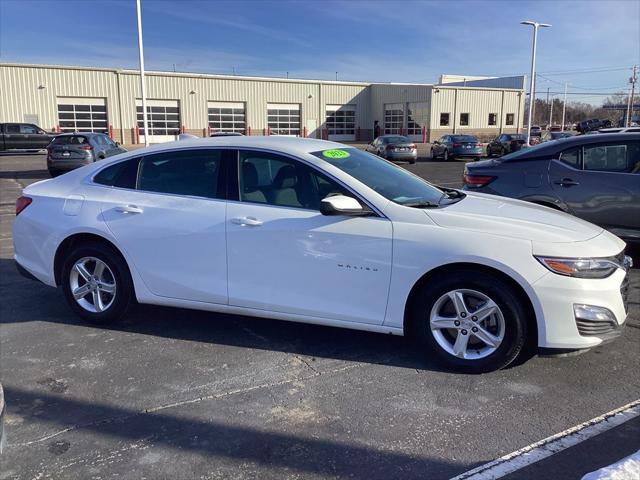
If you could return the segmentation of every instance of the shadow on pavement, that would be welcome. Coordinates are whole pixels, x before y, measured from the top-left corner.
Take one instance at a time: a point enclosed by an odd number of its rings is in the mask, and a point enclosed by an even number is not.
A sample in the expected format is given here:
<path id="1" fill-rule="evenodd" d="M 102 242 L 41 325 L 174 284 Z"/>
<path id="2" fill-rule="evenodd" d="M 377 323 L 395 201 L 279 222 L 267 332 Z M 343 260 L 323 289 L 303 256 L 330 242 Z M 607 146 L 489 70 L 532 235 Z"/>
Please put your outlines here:
<path id="1" fill-rule="evenodd" d="M 138 411 L 104 403 L 83 401 L 62 395 L 36 393 L 6 385 L 5 392 L 8 410 L 22 416 L 26 421 L 55 425 L 55 430 L 70 430 L 45 441 L 52 453 L 52 447 L 64 445 L 66 452 L 71 446 L 101 454 L 89 445 L 94 442 L 99 449 L 104 449 L 106 440 L 114 439 L 118 442 L 141 442 L 159 448 L 176 450 L 182 459 L 187 454 L 205 455 L 215 466 L 237 470 L 238 465 L 254 464 L 288 469 L 306 474 L 355 478 L 446 478 L 474 466 L 440 460 L 426 455 L 412 455 L 397 451 L 382 450 L 362 443 L 354 444 L 342 439 L 322 438 L 311 434 L 304 436 L 283 429 L 275 431 L 264 425 L 248 425 L 245 418 L 227 415 L 222 404 L 213 413 L 205 407 L 204 419 L 194 418 L 192 410 L 188 415 L 175 414 L 176 406 L 170 406 L 160 411 Z M 94 421 L 80 425 L 72 425 L 60 420 L 59 411 L 89 412 Z M 10 442 L 6 451 L 7 465 L 12 457 L 25 454 L 35 446 L 14 445 Z M 74 429 L 91 433 L 91 439 L 82 434 L 82 444 L 70 445 L 69 440 L 74 441 Z M 55 475 L 56 465 L 54 457 L 47 462 L 47 470 Z M 165 462 L 173 462 L 173 455 L 163 455 Z M 87 466 L 77 462 L 78 474 Z M 71 459 L 61 454 L 60 460 L 63 464 Z M 118 467 L 117 463 L 108 469 L 115 474 Z M 167 473 L 175 465 L 168 465 L 162 468 Z M 35 404 L 42 405 L 37 409 L 29 408 Z M 126 469 L 131 467 L 122 464 L 119 468 Z"/>
<path id="2" fill-rule="evenodd" d="M 30 170 L 26 171 L 0 171 L 0 178 L 7 179 L 43 179 L 50 178 L 50 173 L 46 170 Z"/>

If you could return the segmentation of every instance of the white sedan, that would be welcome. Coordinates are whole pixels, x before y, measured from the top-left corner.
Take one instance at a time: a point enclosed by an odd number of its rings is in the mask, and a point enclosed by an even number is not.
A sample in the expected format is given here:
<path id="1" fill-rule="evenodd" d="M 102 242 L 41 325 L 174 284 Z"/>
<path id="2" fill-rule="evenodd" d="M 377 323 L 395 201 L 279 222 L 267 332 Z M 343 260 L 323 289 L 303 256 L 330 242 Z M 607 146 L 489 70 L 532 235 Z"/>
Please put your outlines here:
<path id="1" fill-rule="evenodd" d="M 410 336 L 451 368 L 470 371 L 487 371 L 508 366 L 529 343 L 553 353 L 592 347 L 618 335 L 627 315 L 625 287 L 630 258 L 624 256 L 624 242 L 601 228 L 552 209 L 511 199 L 438 187 L 374 155 L 336 143 L 310 139 L 236 136 L 182 141 L 129 152 L 29 186 L 17 201 L 13 236 L 18 270 L 53 287 L 61 285 L 70 307 L 87 322 L 104 323 L 118 320 L 134 302 L 241 314 Z"/>

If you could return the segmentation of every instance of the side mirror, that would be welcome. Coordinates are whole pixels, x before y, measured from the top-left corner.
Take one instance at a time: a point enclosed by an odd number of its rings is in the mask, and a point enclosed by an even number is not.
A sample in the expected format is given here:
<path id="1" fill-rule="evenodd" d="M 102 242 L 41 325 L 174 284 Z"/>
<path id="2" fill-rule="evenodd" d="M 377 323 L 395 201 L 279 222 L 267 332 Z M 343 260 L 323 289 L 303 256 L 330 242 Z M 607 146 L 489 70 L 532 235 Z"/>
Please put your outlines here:
<path id="1" fill-rule="evenodd" d="M 324 215 L 345 215 L 356 216 L 368 214 L 368 213 L 356 199 L 343 195 L 337 194 L 328 196 L 321 201 L 320 208 L 320 212 Z"/>

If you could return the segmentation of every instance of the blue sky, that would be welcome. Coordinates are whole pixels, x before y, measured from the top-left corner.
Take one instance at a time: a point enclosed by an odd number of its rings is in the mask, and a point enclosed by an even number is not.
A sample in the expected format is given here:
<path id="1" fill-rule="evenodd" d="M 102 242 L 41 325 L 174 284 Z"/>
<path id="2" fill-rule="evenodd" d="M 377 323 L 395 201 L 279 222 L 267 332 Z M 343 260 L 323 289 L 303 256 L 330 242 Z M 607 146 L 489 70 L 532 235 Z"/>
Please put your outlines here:
<path id="1" fill-rule="evenodd" d="M 602 97 L 594 94 L 626 89 L 631 65 L 640 63 L 640 0 L 521 1 L 483 0 L 449 1 L 319 1 L 286 1 L 142 0 L 146 64 L 148 69 L 188 71 L 246 75 L 279 76 L 331 79 L 353 80 L 433 83 L 443 73 L 474 75 L 509 75 L 526 73 L 530 69 L 531 29 L 518 24 L 521 20 L 532 19 L 553 24 L 553 28 L 540 31 L 538 69 L 541 74 L 537 91 L 562 91 L 564 81 L 571 82 L 572 99 L 598 103 Z M 137 38 L 134 0 L 36 0 L 0 0 L 0 61 L 137 68 Z"/>

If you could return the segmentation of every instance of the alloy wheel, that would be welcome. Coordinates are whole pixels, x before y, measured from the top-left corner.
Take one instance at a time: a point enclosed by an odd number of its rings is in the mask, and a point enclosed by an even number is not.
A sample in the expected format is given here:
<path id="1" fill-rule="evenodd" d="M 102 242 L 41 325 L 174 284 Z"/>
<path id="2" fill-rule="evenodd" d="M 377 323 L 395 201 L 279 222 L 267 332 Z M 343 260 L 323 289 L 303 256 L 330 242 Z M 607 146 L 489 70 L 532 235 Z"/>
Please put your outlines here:
<path id="1" fill-rule="evenodd" d="M 71 292 L 76 302 L 84 309 L 93 313 L 100 313 L 110 308 L 114 301 L 116 296 L 116 281 L 112 271 L 105 262 L 95 257 L 90 256 L 81 258 L 75 262 L 71 270 L 69 279 Z"/>
<path id="2" fill-rule="evenodd" d="M 466 289 L 456 289 L 443 294 L 435 303 L 430 313 L 430 327 L 432 335 L 440 347 L 449 354 L 462 359 L 475 360 L 487 357 L 497 350 L 504 338 L 505 330 L 505 319 L 499 306 L 488 296 L 478 291 Z"/>

